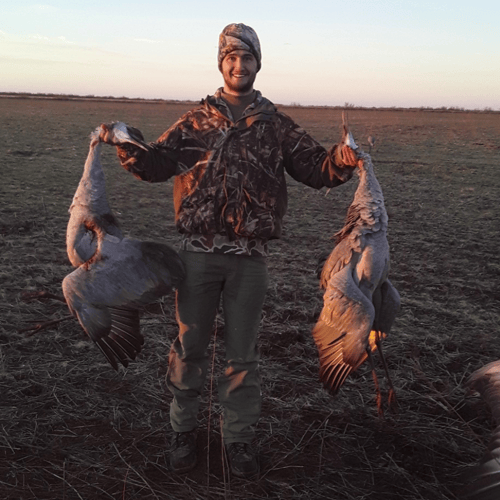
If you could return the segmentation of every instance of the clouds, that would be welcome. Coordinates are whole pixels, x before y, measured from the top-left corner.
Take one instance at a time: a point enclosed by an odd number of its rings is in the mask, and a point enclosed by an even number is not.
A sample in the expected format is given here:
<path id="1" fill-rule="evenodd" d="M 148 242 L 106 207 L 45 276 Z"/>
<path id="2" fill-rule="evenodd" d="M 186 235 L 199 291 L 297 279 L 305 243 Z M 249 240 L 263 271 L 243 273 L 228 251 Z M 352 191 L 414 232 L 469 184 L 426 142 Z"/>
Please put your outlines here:
<path id="1" fill-rule="evenodd" d="M 24 49 L 22 48 L 28 46 L 32 48 L 37 47 L 58 47 L 77 46 L 76 42 L 69 40 L 64 36 L 49 36 L 36 33 L 24 35 L 15 35 L 4 31 L 0 31 L 0 35 L 2 42 L 0 49 L 1 52 L 11 51 L 14 54 Z"/>
<path id="2" fill-rule="evenodd" d="M 63 36 L 47 36 L 36 34 L 21 36 L 5 33 L 1 34 L 0 57 L 1 91 L 61 93 L 74 94 L 155 98 L 198 99 L 215 90 L 220 84 L 214 53 L 213 64 L 190 63 L 185 70 L 177 70 L 183 65 L 182 52 L 175 45 L 177 41 L 156 40 L 145 38 L 122 37 L 113 43 L 102 46 L 97 44 L 89 45 L 82 45 Z M 201 79 L 209 88 L 200 94 L 196 87 Z M 168 56 L 170 50 L 174 55 Z"/>
<path id="3" fill-rule="evenodd" d="M 69 40 L 64 36 L 48 36 L 37 34 L 32 34 L 20 36 L 4 33 L 0 47 L 0 56 L 11 60 L 20 62 L 26 60 L 44 62 L 56 62 L 65 63 L 90 61 L 95 61 L 99 58 L 99 54 L 102 59 L 106 58 L 106 54 L 100 49 L 96 47 L 87 47 L 78 45 L 76 42 Z"/>

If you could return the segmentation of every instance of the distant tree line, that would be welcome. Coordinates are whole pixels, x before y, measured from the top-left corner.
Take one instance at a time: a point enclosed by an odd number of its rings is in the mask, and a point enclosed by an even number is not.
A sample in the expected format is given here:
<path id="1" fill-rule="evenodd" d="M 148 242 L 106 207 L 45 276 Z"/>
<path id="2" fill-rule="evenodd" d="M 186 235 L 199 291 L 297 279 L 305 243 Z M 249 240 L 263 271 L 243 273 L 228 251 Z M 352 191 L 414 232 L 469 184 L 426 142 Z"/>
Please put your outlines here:
<path id="1" fill-rule="evenodd" d="M 37 93 L 21 92 L 0 92 L 0 97 L 9 98 L 22 98 L 64 100 L 86 100 L 107 101 L 130 102 L 159 103 L 194 103 L 198 101 L 167 99 L 151 99 L 138 97 L 134 98 L 125 97 L 85 95 L 84 96 L 73 94 Z M 500 109 L 496 110 L 490 107 L 485 107 L 481 109 L 469 109 L 462 107 L 451 106 L 451 107 L 442 106 L 437 108 L 424 106 L 418 107 L 399 107 L 395 106 L 389 107 L 380 107 L 358 106 L 349 102 L 345 102 L 343 106 L 339 105 L 335 106 L 327 105 L 303 105 L 293 101 L 291 104 L 281 106 L 290 107 L 339 109 L 360 110 L 424 111 L 422 112 L 450 112 L 499 113 Z"/>
<path id="2" fill-rule="evenodd" d="M 0 92 L 0 97 L 9 98 L 41 99 L 64 100 L 83 100 L 106 101 L 129 102 L 160 103 L 174 103 L 197 102 L 195 101 L 184 100 L 164 99 L 131 98 L 123 96 L 122 97 L 108 96 L 83 95 L 69 94 L 43 93 L 15 92 Z"/>

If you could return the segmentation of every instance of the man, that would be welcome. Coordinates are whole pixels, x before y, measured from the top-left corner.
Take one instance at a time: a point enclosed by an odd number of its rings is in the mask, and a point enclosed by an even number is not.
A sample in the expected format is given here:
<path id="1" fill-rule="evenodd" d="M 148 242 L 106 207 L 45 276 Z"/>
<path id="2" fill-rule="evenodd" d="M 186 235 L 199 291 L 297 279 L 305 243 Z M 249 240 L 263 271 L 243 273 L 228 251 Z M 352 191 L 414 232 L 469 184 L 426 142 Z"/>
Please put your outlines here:
<path id="1" fill-rule="evenodd" d="M 314 188 L 335 187 L 351 178 L 357 158 L 349 147 L 326 150 L 254 88 L 254 82 L 261 65 L 261 51 L 257 33 L 245 24 L 232 24 L 223 29 L 219 40 L 218 63 L 225 85 L 185 115 L 145 150 L 130 144 L 117 148 L 122 166 L 139 178 L 152 182 L 162 182 L 174 176 L 174 200 L 177 228 L 183 236 L 180 253 L 186 268 L 186 278 L 177 291 L 176 299 L 179 334 L 171 348 L 167 384 L 173 395 L 170 411 L 171 424 L 174 432 L 170 453 L 170 464 L 174 471 L 183 472 L 194 468 L 197 459 L 196 438 L 198 406 L 208 366 L 207 350 L 221 296 L 223 301 L 225 329 L 226 369 L 218 381 L 218 395 L 224 410 L 222 431 L 225 448 L 232 473 L 240 477 L 251 477 L 259 473 L 258 461 L 251 446 L 261 407 L 260 381 L 258 367 L 257 335 L 268 281 L 266 260 L 268 240 L 279 237 L 287 204 L 285 171 L 295 179 Z M 112 142 L 109 135 L 103 134 L 102 140 Z"/>

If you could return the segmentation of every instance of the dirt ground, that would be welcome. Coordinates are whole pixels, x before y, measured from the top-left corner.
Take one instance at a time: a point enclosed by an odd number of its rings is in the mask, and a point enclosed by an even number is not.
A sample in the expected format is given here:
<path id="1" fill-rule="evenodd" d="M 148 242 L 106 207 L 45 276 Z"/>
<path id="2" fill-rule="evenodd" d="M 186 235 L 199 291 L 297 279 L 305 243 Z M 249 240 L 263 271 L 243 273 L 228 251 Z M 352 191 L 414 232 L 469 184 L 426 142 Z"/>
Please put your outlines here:
<path id="1" fill-rule="evenodd" d="M 356 187 L 356 180 L 328 192 L 316 191 L 289 179 L 289 206 L 283 238 L 270 244 L 269 266 L 271 278 L 260 335 L 263 385 L 263 414 L 256 433 L 262 472 L 253 482 L 230 478 L 220 456 L 220 410 L 215 391 L 223 353 L 223 321 L 218 317 L 214 334 L 213 375 L 207 383 L 200 420 L 200 458 L 198 468 L 184 476 L 170 472 L 167 463 L 169 394 L 164 383 L 169 346 L 177 333 L 172 295 L 148 307 L 141 318 L 146 344 L 138 360 L 116 374 L 72 318 L 32 335 L 23 330 L 34 324 L 69 314 L 65 305 L 53 300 L 29 299 L 29 293 L 43 291 L 60 294 L 61 281 L 71 270 L 64 244 L 69 207 L 87 155 L 89 133 L 100 123 L 120 120 L 141 129 L 148 141 L 159 137 L 192 103 L 138 103 L 1 98 L 0 103 L 0 168 L 2 172 L 0 217 L 0 497 L 6 499 L 357 499 L 458 499 L 467 483 L 466 472 L 484 453 L 492 428 L 490 413 L 481 399 L 465 390 L 464 382 L 474 370 L 500 357 L 500 271 L 498 194 L 500 190 L 500 113 L 375 110 L 349 110 L 350 122 L 355 138 L 366 149 L 369 134 L 377 139 L 371 154 L 390 216 L 391 280 L 402 296 L 402 309 L 384 346 L 398 401 L 397 411 L 378 418 L 370 369 L 364 365 L 332 399 L 319 384 L 317 352 L 310 334 L 321 310 L 322 297 L 315 271 L 318 255 L 333 248 L 332 235 L 340 228 Z M 111 146 L 103 156 L 110 202 L 127 235 L 178 244 L 173 217 L 171 182 L 154 185 L 138 181 L 120 167 Z M 340 138 L 341 109 L 281 108 L 328 148 Z"/>

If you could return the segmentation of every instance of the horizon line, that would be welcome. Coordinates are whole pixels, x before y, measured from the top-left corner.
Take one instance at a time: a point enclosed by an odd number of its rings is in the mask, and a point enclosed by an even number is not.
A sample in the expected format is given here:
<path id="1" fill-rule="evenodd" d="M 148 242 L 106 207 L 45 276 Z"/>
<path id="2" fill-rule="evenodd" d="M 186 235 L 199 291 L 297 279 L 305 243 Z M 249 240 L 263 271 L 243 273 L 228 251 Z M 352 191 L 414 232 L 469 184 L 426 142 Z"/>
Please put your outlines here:
<path id="1" fill-rule="evenodd" d="M 59 93 L 35 92 L 16 92 L 0 91 L 0 98 L 23 98 L 65 100 L 85 100 L 131 102 L 139 102 L 155 104 L 162 103 L 176 104 L 191 103 L 195 104 L 201 101 L 199 99 L 194 100 L 188 99 L 145 98 L 140 97 L 112 96 L 97 96 L 92 94 L 84 95 Z M 324 105 L 302 104 L 295 102 L 288 104 L 273 103 L 277 106 L 292 108 L 309 108 L 363 110 L 370 110 L 399 111 L 403 110 L 410 111 L 458 112 L 493 113 L 500 113 L 500 109 L 496 110 L 491 107 L 475 108 L 474 109 L 456 106 L 443 106 L 439 107 L 425 106 L 369 106 L 357 105 L 347 102 L 343 105 Z"/>

